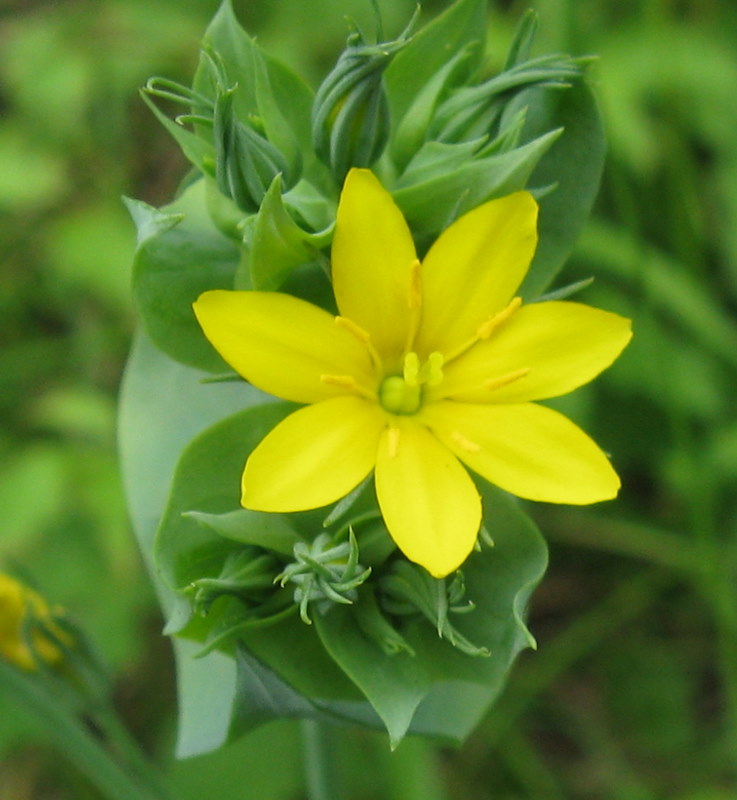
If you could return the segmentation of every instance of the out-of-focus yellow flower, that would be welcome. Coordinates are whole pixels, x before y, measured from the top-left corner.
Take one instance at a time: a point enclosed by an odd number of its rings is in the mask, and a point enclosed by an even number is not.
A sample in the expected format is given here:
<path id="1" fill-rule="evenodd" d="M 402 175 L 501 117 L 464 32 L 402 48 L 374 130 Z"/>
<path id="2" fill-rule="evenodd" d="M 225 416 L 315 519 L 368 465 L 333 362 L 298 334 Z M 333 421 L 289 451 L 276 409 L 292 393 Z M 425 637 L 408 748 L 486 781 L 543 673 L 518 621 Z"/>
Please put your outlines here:
<path id="1" fill-rule="evenodd" d="M 523 498 L 560 503 L 587 504 L 615 497 L 621 484 L 605 455 L 587 435 L 562 415 L 533 401 L 560 396 L 590 381 L 619 355 L 631 337 L 630 320 L 577 303 L 552 301 L 523 305 L 516 293 L 528 269 L 536 247 L 537 204 L 530 193 L 520 192 L 486 203 L 463 216 L 442 233 L 420 264 L 408 226 L 393 199 L 369 170 L 354 169 L 347 175 L 339 206 L 332 252 L 332 276 L 339 317 L 289 295 L 270 292 L 209 291 L 193 307 L 204 333 L 225 360 L 244 378 L 273 395 L 308 405 L 287 417 L 261 442 L 248 459 L 242 479 L 242 504 L 249 509 L 277 512 L 299 511 L 327 505 L 347 494 L 374 470 L 378 502 L 390 535 L 406 556 L 440 578 L 459 567 L 472 550 L 482 522 L 481 499 L 463 464 L 492 483 Z"/>
<path id="2" fill-rule="evenodd" d="M 43 598 L 33 590 L 6 574 L 0 572 L 0 657 L 25 670 L 36 670 L 36 661 L 32 649 L 42 661 L 52 665 L 58 663 L 62 657 L 61 651 L 43 631 L 47 629 L 60 639 L 64 639 L 65 635 L 53 621 L 49 607 Z M 31 635 L 32 648 L 27 645 L 22 628 L 28 619 L 34 619 L 40 624 L 35 626 Z"/>

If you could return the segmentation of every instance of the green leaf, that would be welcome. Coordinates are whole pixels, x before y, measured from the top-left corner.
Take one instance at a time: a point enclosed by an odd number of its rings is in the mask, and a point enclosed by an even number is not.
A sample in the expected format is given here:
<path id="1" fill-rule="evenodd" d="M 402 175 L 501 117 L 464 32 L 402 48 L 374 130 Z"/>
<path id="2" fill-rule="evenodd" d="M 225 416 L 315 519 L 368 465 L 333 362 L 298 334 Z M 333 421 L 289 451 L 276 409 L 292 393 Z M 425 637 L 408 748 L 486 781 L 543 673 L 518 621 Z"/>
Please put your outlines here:
<path id="1" fill-rule="evenodd" d="M 446 83 L 446 88 L 469 77 L 482 61 L 486 27 L 486 0 L 459 0 L 418 32 L 404 49 L 397 54 L 387 69 L 384 76 L 390 107 L 391 118 L 396 124 L 405 117 L 426 85 L 432 81 L 448 62 L 461 52 L 469 53 L 461 69 L 453 72 L 453 80 Z M 415 108 L 412 114 L 417 114 L 420 110 Z"/>
<path id="2" fill-rule="evenodd" d="M 305 231 L 295 223 L 284 204 L 281 188 L 281 176 L 277 175 L 268 190 L 257 215 L 251 241 L 249 262 L 251 285 L 255 290 L 277 290 L 296 267 L 314 260 L 319 250 L 328 244 L 332 235 L 332 228 L 322 233 L 312 234 Z"/>
<path id="3" fill-rule="evenodd" d="M 547 548 L 535 525 L 524 512 L 516 499 L 483 482 L 479 486 L 484 502 L 484 524 L 494 539 L 496 546 L 473 554 L 462 568 L 466 584 L 466 598 L 475 604 L 475 609 L 469 613 L 453 616 L 453 625 L 474 644 L 487 647 L 492 653 L 488 658 L 469 657 L 440 640 L 431 628 L 424 623 L 402 631 L 409 643 L 423 660 L 435 682 L 427 698 L 420 704 L 410 732 L 443 737 L 459 743 L 472 731 L 501 690 L 515 658 L 522 649 L 535 645 L 525 624 L 526 610 L 532 592 L 544 573 L 547 565 Z"/>
<path id="4" fill-rule="evenodd" d="M 522 189 L 526 186 L 533 169 L 559 136 L 560 131 L 551 131 L 546 134 L 512 151 L 468 162 L 455 170 L 393 191 L 393 197 L 405 215 L 415 236 L 421 238 L 436 235 L 457 217 L 490 199 Z"/>
<path id="5" fill-rule="evenodd" d="M 399 171 L 403 170 L 413 155 L 422 147 L 437 104 L 442 95 L 453 82 L 457 70 L 469 56 L 473 48 L 467 47 L 443 65 L 421 89 L 402 117 L 397 120 L 395 133 L 391 138 L 391 156 Z"/>
<path id="6" fill-rule="evenodd" d="M 166 501 L 172 476 L 181 452 L 190 440 L 202 430 L 262 396 L 242 384 L 202 384 L 201 379 L 206 374 L 184 366 L 168 358 L 139 330 L 126 369 L 120 397 L 119 438 L 122 475 L 133 529 L 165 615 L 170 617 L 178 601 L 169 587 L 162 582 L 153 564 L 153 541 Z M 229 714 L 235 694 L 236 671 L 233 660 L 215 652 L 195 662 L 191 655 L 200 645 L 175 640 L 180 719 L 179 723 L 178 754 L 183 757 L 209 751 L 223 744 L 227 737 L 230 723 Z"/>
<path id="7" fill-rule="evenodd" d="M 175 471 L 171 490 L 155 543 L 154 552 L 159 573 L 172 588 L 182 588 L 221 564 L 224 554 L 234 549 L 233 542 L 213 534 L 211 528 L 201 525 L 190 512 L 197 511 L 215 515 L 240 509 L 240 479 L 247 456 L 263 437 L 293 409 L 291 403 L 261 402 L 217 423 L 192 440 L 183 453 Z M 244 406 L 252 397 L 252 388 L 243 386 Z"/>
<path id="8" fill-rule="evenodd" d="M 533 90 L 523 94 L 529 104 L 527 138 L 536 136 L 552 127 L 564 127 L 563 133 L 541 160 L 531 177 L 531 184 L 537 186 L 556 185 L 554 190 L 540 200 L 539 241 L 537 252 L 522 289 L 524 299 L 533 299 L 547 289 L 567 259 L 589 215 L 598 189 L 603 167 L 606 147 L 604 131 L 596 103 L 590 88 L 582 81 L 562 91 Z"/>
<path id="9" fill-rule="evenodd" d="M 335 605 L 324 615 L 316 615 L 314 622 L 322 642 L 332 657 L 367 697 L 388 731 L 392 750 L 396 747 L 407 732 L 418 705 L 430 690 L 431 678 L 424 660 L 405 653 L 399 653 L 389 656 L 376 643 L 365 636 L 358 626 L 351 608 Z"/>
<path id="10" fill-rule="evenodd" d="M 286 556 L 292 556 L 293 546 L 300 539 L 286 515 L 253 511 L 242 508 L 237 510 L 219 514 L 211 514 L 199 511 L 184 512 L 184 516 L 192 519 L 209 528 L 219 535 L 239 543 L 254 545 L 275 551 Z"/>
<path id="11" fill-rule="evenodd" d="M 192 310 L 192 304 L 203 291 L 219 288 L 231 289 L 241 252 L 237 246 L 213 227 L 205 208 L 205 181 L 197 181 L 179 199 L 161 212 L 151 209 L 147 216 L 144 205 L 134 205 L 138 225 L 144 236 L 137 249 L 133 266 L 133 293 L 147 332 L 156 345 L 169 356 L 187 365 L 215 372 L 225 372 L 226 366 L 203 335 Z"/>

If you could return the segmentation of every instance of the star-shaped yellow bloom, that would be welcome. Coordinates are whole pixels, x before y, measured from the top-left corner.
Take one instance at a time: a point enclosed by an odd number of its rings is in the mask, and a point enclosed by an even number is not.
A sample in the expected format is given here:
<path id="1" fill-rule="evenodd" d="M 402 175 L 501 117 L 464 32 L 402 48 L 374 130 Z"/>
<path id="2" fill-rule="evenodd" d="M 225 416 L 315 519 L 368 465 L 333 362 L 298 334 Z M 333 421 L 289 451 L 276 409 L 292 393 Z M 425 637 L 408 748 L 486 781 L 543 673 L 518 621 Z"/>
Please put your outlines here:
<path id="1" fill-rule="evenodd" d="M 529 267 L 536 245 L 537 203 L 527 191 L 489 201 L 458 219 L 440 235 L 420 264 L 405 218 L 377 178 L 368 170 L 355 169 L 348 173 L 340 200 L 332 249 L 332 279 L 339 317 L 290 295 L 271 292 L 217 290 L 204 293 L 193 307 L 208 341 L 241 376 L 268 393 L 307 405 L 288 416 L 252 451 L 242 477 L 242 504 L 249 509 L 276 512 L 309 510 L 338 501 L 374 470 L 377 499 L 388 530 L 403 554 L 439 578 L 460 567 L 474 546 L 482 519 L 481 499 L 465 466 L 502 489 L 524 498 L 557 503 L 587 504 L 615 497 L 621 484 L 605 455 L 589 437 L 562 415 L 533 401 L 560 396 L 590 381 L 616 358 L 632 336 L 627 319 L 577 303 L 550 301 L 523 305 L 515 295 Z"/>

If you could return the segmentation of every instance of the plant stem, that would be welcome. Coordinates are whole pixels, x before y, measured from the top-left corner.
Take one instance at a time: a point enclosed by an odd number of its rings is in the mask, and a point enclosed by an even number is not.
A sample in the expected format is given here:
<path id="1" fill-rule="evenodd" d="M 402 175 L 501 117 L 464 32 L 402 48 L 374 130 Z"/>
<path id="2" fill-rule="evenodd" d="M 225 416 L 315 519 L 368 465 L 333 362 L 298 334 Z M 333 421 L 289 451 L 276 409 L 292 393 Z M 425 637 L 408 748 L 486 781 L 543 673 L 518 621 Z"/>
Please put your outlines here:
<path id="1" fill-rule="evenodd" d="M 306 792 L 308 800 L 340 800 L 340 793 L 338 792 L 337 767 L 333 757 L 334 749 L 330 745 L 331 734 L 325 724 L 314 720 L 304 720 L 301 724 L 303 740 L 303 751 Z"/>
<path id="2" fill-rule="evenodd" d="M 10 696 L 21 703 L 24 711 L 29 711 L 42 721 L 44 731 L 54 745 L 110 800 L 171 800 L 171 795 L 156 781 L 157 785 L 141 782 L 140 775 L 135 777 L 113 759 L 98 739 L 72 711 L 56 700 L 43 684 L 37 681 L 38 675 L 23 673 L 14 666 L 0 662 L 0 687 L 6 687 Z"/>

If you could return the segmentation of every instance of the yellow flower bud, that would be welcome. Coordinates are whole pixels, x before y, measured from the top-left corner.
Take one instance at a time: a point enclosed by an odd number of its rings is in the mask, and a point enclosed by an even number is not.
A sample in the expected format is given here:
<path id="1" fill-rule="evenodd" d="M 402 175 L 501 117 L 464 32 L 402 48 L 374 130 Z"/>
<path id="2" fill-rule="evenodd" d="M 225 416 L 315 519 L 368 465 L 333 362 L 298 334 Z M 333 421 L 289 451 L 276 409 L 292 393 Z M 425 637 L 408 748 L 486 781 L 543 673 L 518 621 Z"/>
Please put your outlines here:
<path id="1" fill-rule="evenodd" d="M 6 574 L 0 572 L 0 657 L 20 668 L 31 671 L 37 669 L 37 658 L 51 665 L 57 664 L 63 657 L 61 650 L 53 641 L 53 637 L 65 638 L 65 634 L 54 623 L 51 611 L 45 600 L 33 590 Z M 39 623 L 32 627 L 29 638 L 24 634 L 24 627 L 30 619 Z"/>

